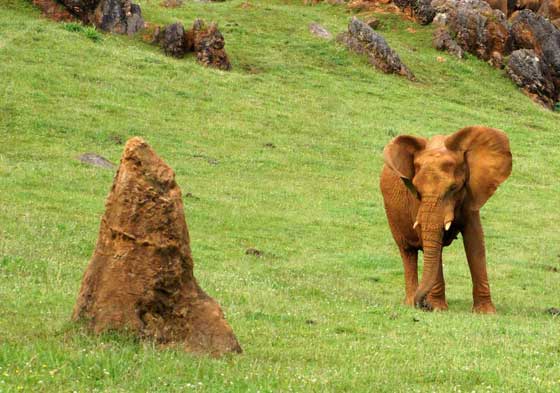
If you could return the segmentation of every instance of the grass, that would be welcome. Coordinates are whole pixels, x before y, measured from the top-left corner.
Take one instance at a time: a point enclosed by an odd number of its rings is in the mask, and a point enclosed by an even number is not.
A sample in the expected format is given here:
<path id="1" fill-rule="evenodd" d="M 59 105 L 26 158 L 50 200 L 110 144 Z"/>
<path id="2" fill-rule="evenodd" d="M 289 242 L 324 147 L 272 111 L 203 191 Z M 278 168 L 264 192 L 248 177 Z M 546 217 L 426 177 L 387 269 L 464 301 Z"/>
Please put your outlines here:
<path id="1" fill-rule="evenodd" d="M 560 322 L 543 311 L 560 303 L 560 267 L 558 127 L 560 116 L 531 103 L 501 72 L 476 59 L 458 60 L 431 48 L 431 27 L 421 27 L 385 14 L 383 35 L 417 76 L 418 82 L 376 72 L 365 61 L 334 43 L 310 36 L 306 25 L 317 20 L 335 34 L 345 29 L 350 16 L 341 6 L 304 7 L 299 0 L 253 0 L 249 9 L 239 0 L 216 3 L 187 2 L 182 8 L 165 9 L 155 0 L 140 1 L 145 18 L 158 24 L 201 17 L 219 22 L 234 69 L 229 73 L 203 68 L 191 57 L 175 60 L 137 38 L 108 35 L 97 41 L 43 18 L 23 0 L 3 0 L 0 8 L 0 379 L 0 392 L 136 392 L 223 391 L 246 392 L 410 392 L 548 392 L 560 391 Z M 220 302 L 244 349 L 244 354 L 217 360 L 159 348 L 123 335 L 91 336 L 69 320 L 84 269 L 92 253 L 105 198 L 112 183 L 113 171 L 83 165 L 74 158 L 84 152 L 95 152 L 117 163 L 123 147 L 114 141 L 140 135 L 174 168 L 183 193 L 195 261 L 195 273 L 202 287 Z M 447 313 L 426 313 L 401 306 L 404 290 L 401 261 L 387 226 L 378 185 L 382 148 L 393 136 L 404 133 L 428 136 L 452 132 L 470 124 L 484 124 L 505 130 L 509 135 L 514 157 L 513 174 L 481 211 L 486 234 L 490 281 L 498 316 L 471 315 L 471 279 L 460 240 L 445 250 L 444 259 L 450 309 Z M 261 258 L 244 254 L 249 246 L 265 252 Z"/>

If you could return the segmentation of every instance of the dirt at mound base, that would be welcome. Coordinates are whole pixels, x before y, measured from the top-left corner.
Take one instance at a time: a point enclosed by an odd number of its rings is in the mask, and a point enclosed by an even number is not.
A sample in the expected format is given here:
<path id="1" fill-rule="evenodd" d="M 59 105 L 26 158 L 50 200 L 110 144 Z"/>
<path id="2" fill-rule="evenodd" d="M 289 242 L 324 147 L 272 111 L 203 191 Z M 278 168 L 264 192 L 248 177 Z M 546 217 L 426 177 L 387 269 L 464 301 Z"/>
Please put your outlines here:
<path id="1" fill-rule="evenodd" d="M 84 320 L 95 333 L 111 330 L 127 330 L 162 344 L 181 344 L 188 352 L 207 353 L 216 356 L 229 352 L 241 352 L 241 348 L 219 305 L 200 288 L 193 274 L 193 260 L 191 254 L 188 230 L 184 215 L 180 188 L 175 181 L 175 174 L 141 138 L 132 138 L 127 143 L 110 192 L 106 201 L 106 210 L 102 218 L 96 248 L 85 273 L 73 314 L 73 320 Z"/>

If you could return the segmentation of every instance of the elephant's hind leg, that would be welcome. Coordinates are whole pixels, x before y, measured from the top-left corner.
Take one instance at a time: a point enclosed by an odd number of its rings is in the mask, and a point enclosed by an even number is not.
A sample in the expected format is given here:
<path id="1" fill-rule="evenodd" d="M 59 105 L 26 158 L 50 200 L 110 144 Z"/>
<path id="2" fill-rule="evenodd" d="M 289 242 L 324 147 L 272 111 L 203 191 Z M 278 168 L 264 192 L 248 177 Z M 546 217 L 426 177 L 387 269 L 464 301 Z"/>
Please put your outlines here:
<path id="1" fill-rule="evenodd" d="M 418 252 L 417 250 L 413 250 L 407 249 L 401 246 L 399 248 L 404 266 L 405 288 L 406 295 L 405 300 L 405 304 L 410 306 L 414 306 L 414 298 L 416 291 L 418 287 L 418 274 L 417 270 Z"/>
<path id="2" fill-rule="evenodd" d="M 443 265 L 440 258 L 439 268 L 437 277 L 437 281 L 430 291 L 427 300 L 431 307 L 435 311 L 443 311 L 448 309 L 448 305 L 446 301 L 445 292 L 445 283 L 443 273 Z"/>

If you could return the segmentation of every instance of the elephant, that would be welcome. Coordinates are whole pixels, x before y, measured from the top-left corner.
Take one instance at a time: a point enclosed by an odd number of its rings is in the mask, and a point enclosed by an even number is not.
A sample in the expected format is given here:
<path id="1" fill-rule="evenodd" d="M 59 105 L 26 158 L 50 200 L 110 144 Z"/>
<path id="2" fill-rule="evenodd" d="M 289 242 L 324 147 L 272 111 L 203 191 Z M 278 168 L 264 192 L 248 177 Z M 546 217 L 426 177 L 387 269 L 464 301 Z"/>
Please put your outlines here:
<path id="1" fill-rule="evenodd" d="M 479 210 L 494 193 L 500 184 L 508 178 L 512 169 L 512 156 L 507 135 L 503 131 L 483 126 L 470 126 L 459 130 L 449 136 L 438 135 L 429 139 L 407 135 L 397 136 L 386 145 L 383 151 L 384 163 L 380 179 L 380 185 L 389 226 L 400 253 L 404 267 L 406 304 L 427 310 L 448 310 L 445 292 L 442 258 L 442 248 L 449 245 L 461 232 L 473 286 L 473 312 L 487 314 L 496 312 L 491 296 L 487 273 L 484 238 Z M 418 284 L 418 250 L 423 250 L 424 260 L 421 280 Z"/>

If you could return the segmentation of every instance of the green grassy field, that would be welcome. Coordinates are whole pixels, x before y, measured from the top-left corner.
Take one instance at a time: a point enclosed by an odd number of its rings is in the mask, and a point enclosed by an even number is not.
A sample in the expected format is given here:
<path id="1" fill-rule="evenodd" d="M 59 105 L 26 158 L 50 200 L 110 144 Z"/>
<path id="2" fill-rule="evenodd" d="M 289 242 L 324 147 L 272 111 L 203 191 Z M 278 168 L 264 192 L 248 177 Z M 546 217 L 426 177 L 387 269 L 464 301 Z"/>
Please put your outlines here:
<path id="1" fill-rule="evenodd" d="M 219 22 L 234 69 L 228 73 L 203 68 L 191 57 L 176 61 L 136 38 L 104 35 L 98 41 L 45 19 L 25 0 L 0 0 L 0 392 L 178 392 L 182 391 L 291 392 L 560 392 L 560 320 L 544 313 L 546 308 L 560 304 L 560 252 L 559 116 L 532 103 L 501 72 L 472 57 L 461 61 L 431 49 L 431 26 L 423 27 L 382 15 L 384 36 L 418 78 L 418 83 L 380 73 L 339 45 L 310 36 L 306 25 L 317 20 L 334 33 L 343 32 L 351 15 L 339 6 L 304 7 L 301 1 L 255 0 L 245 9 L 241 0 L 213 3 L 188 2 L 178 10 L 161 8 L 158 0 L 140 0 L 145 19 L 161 24 L 181 20 L 190 25 L 195 16 Z M 118 335 L 91 336 L 69 319 L 84 270 L 93 251 L 113 171 L 86 166 L 74 159 L 83 152 L 96 152 L 117 163 L 124 147 L 114 141 L 142 135 L 175 171 L 184 199 L 195 261 L 195 273 L 202 287 L 220 302 L 245 351 L 242 355 L 215 359 L 193 356 L 178 350 L 158 350 L 153 344 Z M 387 226 L 378 185 L 383 146 L 395 135 L 406 133 L 427 136 L 450 132 L 475 123 L 504 129 L 510 137 L 514 160 L 513 174 L 483 209 L 490 279 L 498 316 L 471 315 L 471 283 L 461 240 L 444 250 L 449 312 L 429 313 L 403 307 L 404 285 L 401 261 Z M 244 255 L 249 246 L 265 252 L 263 257 Z"/>

